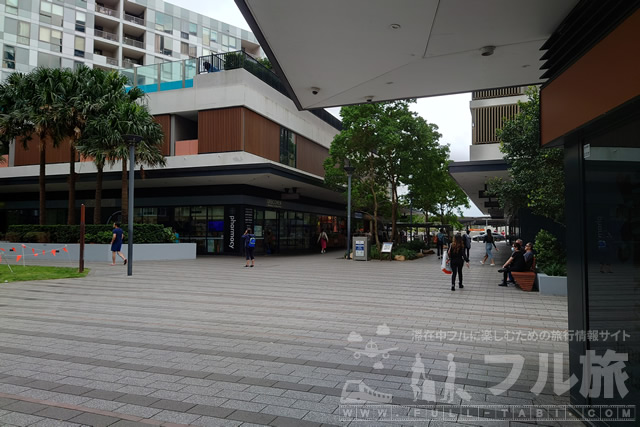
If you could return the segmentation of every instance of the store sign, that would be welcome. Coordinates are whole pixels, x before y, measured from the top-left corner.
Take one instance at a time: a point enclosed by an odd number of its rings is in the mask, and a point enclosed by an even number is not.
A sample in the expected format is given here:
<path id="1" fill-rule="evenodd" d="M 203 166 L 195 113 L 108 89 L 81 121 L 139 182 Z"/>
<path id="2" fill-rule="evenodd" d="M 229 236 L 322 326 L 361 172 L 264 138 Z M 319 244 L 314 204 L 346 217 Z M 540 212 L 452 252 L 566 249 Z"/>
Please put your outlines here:
<path id="1" fill-rule="evenodd" d="M 282 202 L 281 200 L 267 199 L 266 202 L 267 207 L 276 208 L 282 208 Z"/>
<path id="2" fill-rule="evenodd" d="M 244 225 L 243 232 L 244 234 L 244 229 L 249 228 L 251 228 L 254 232 L 255 234 L 254 225 L 254 212 L 252 208 L 245 208 L 244 211 Z"/>
<path id="3" fill-rule="evenodd" d="M 225 240 L 224 252 L 236 252 L 240 250 L 242 243 L 241 237 L 243 233 L 241 229 L 241 221 L 238 215 L 239 210 L 235 207 L 231 206 L 227 206 L 225 209 L 225 225 L 224 242 Z"/>

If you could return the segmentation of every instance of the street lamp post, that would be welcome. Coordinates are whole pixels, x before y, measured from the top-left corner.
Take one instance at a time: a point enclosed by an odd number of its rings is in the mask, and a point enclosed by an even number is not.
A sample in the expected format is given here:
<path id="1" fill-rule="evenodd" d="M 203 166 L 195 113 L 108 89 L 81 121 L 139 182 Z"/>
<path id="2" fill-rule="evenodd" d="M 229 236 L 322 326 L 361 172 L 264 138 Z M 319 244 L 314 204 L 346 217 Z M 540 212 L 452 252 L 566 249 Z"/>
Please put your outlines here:
<path id="1" fill-rule="evenodd" d="M 351 164 L 350 160 L 347 159 L 343 168 L 347 174 L 348 178 L 348 194 L 347 217 L 347 259 L 350 259 L 351 249 L 351 180 L 353 172 L 355 168 Z"/>
<path id="2" fill-rule="evenodd" d="M 132 277 L 133 251 L 133 239 L 134 233 L 133 229 L 134 215 L 134 180 L 135 158 L 135 145 L 141 141 L 143 137 L 136 135 L 124 135 L 123 139 L 129 143 L 129 169 L 128 192 L 128 264 L 127 275 Z"/>

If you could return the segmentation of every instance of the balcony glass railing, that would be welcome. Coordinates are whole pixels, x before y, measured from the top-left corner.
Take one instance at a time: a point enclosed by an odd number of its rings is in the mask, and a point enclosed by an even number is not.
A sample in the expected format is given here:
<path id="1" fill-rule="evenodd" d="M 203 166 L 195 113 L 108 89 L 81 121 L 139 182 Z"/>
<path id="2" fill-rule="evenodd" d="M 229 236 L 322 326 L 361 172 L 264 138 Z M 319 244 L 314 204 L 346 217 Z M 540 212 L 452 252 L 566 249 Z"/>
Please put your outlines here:
<path id="1" fill-rule="evenodd" d="M 107 7 L 96 4 L 95 8 L 96 12 L 97 12 L 101 14 L 106 15 L 117 18 L 119 17 L 119 13 L 115 10 Z"/>
<path id="2" fill-rule="evenodd" d="M 203 73 L 242 68 L 246 70 L 265 83 L 289 98 L 290 97 L 286 88 L 278 76 L 273 72 L 264 66 L 254 58 L 243 51 L 230 52 L 205 56 L 198 58 L 198 74 Z M 317 109 L 308 111 L 337 129 L 342 130 L 342 122 L 324 109 Z"/>
<path id="3" fill-rule="evenodd" d="M 117 66 L 119 65 L 118 60 L 117 58 L 107 57 L 106 58 L 106 63 L 113 66 Z"/>
<path id="4" fill-rule="evenodd" d="M 193 87 L 193 80 L 196 74 L 209 73 L 234 69 L 243 68 L 267 84 L 288 97 L 286 90 L 277 75 L 265 67 L 252 57 L 241 51 L 214 55 L 204 56 L 196 59 L 192 58 L 184 60 L 175 61 L 132 68 L 125 59 L 122 66 L 129 69 L 119 71 L 130 80 L 130 86 L 137 86 L 147 93 L 153 92 Z M 323 109 L 308 110 L 322 120 L 339 130 L 343 129 L 341 121 Z"/>
<path id="5" fill-rule="evenodd" d="M 124 20 L 130 22 L 143 26 L 145 25 L 145 20 L 141 18 L 128 14 L 125 11 L 124 16 Z"/>
<path id="6" fill-rule="evenodd" d="M 94 32 L 95 36 L 98 37 L 109 40 L 118 42 L 118 35 L 114 33 L 109 32 L 102 30 L 95 29 Z"/>
<path id="7" fill-rule="evenodd" d="M 145 48 L 144 42 L 139 41 L 134 39 L 129 38 L 125 36 L 123 38 L 123 42 L 124 44 L 143 49 Z"/>

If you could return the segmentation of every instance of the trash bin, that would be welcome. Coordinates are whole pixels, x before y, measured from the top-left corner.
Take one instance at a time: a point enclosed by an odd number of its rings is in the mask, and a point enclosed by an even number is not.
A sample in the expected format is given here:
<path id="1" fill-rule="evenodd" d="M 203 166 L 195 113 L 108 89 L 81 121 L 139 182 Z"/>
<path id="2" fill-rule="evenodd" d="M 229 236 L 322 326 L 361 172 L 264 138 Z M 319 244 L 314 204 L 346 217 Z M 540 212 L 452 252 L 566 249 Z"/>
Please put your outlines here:
<path id="1" fill-rule="evenodd" d="M 362 236 L 358 237 L 353 237 L 353 259 L 357 261 L 368 261 L 369 247 L 368 240 L 366 236 Z"/>

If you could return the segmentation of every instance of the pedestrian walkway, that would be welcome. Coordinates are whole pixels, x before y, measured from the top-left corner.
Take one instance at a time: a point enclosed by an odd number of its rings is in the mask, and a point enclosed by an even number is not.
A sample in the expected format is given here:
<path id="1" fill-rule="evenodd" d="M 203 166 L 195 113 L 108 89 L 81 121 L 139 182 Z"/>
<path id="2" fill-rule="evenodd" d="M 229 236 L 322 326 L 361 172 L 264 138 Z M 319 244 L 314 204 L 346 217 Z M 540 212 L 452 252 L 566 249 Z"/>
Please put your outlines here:
<path id="1" fill-rule="evenodd" d="M 450 292 L 450 278 L 441 272 L 435 254 L 412 262 L 382 261 L 359 262 L 337 259 L 336 254 L 258 257 L 255 268 L 244 268 L 244 258 L 222 256 L 175 262 L 134 262 L 134 275 L 128 278 L 123 265 L 89 264 L 91 274 L 87 278 L 0 284 L 0 426 L 103 426 L 186 425 L 209 426 L 268 425 L 279 426 L 366 425 L 340 412 L 341 397 L 355 397 L 350 387 L 390 400 L 394 408 L 429 402 L 413 400 L 412 376 L 417 352 L 434 392 L 427 395 L 437 400 L 439 413 L 446 413 L 448 405 L 470 404 L 495 405 L 567 404 L 568 397 L 553 394 L 553 355 L 548 376 L 538 394 L 531 392 L 539 377 L 539 353 L 563 353 L 564 377 L 568 376 L 568 342 L 556 338 L 567 329 L 567 299 L 497 286 L 501 279 L 497 266 L 480 265 L 483 244 L 473 243 L 470 269 L 464 268 L 464 289 Z M 523 356 L 524 365 L 516 383 L 498 396 L 489 390 L 508 378 L 510 365 L 485 363 L 485 355 Z M 431 421 L 429 425 L 492 425 L 487 421 L 470 421 L 455 411 L 448 418 Z M 378 416 L 379 425 L 428 425 L 424 422 L 387 422 L 385 416 Z M 509 246 L 499 242 L 498 259 L 509 255 Z M 441 401 L 444 391 L 453 392 L 453 401 Z M 455 382 L 451 381 L 451 358 L 455 364 Z"/>

